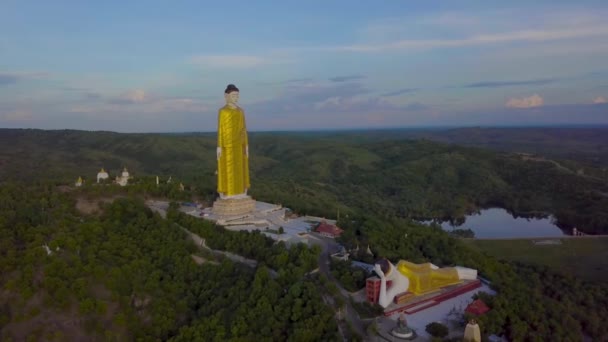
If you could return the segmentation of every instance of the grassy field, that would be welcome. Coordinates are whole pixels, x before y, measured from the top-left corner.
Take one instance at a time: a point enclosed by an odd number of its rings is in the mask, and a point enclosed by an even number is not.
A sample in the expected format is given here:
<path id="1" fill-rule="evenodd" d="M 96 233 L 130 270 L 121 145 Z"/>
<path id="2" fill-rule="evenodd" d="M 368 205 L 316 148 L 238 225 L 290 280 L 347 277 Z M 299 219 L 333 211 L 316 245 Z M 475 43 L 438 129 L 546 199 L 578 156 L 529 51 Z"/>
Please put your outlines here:
<path id="1" fill-rule="evenodd" d="M 466 241 L 477 248 L 500 259 L 540 264 L 550 267 L 556 271 L 566 274 L 572 274 L 582 279 L 597 282 L 608 282 L 608 238 L 571 238 L 562 240 L 560 245 L 535 245 L 533 240 L 529 239 L 513 240 L 479 240 L 471 239 Z"/>

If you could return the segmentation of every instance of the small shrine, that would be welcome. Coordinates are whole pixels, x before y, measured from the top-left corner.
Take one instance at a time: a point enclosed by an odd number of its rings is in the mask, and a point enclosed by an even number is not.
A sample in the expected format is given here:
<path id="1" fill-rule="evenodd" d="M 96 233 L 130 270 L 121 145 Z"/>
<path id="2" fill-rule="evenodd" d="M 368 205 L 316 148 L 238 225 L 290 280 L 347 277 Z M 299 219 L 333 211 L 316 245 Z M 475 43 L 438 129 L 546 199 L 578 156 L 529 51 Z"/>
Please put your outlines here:
<path id="1" fill-rule="evenodd" d="M 413 330 L 407 326 L 407 322 L 404 314 L 402 313 L 397 321 L 397 323 L 396 327 L 391 330 L 391 335 L 400 339 L 411 340 L 415 338 L 415 334 Z"/>
<path id="2" fill-rule="evenodd" d="M 102 168 L 97 175 L 97 183 L 100 183 L 101 180 L 107 180 L 109 177 L 108 173 Z"/>
<path id="3" fill-rule="evenodd" d="M 128 184 L 128 180 L 131 178 L 129 173 L 125 166 L 122 172 L 120 177 L 117 176 L 115 180 L 115 182 L 121 186 L 125 186 Z"/>

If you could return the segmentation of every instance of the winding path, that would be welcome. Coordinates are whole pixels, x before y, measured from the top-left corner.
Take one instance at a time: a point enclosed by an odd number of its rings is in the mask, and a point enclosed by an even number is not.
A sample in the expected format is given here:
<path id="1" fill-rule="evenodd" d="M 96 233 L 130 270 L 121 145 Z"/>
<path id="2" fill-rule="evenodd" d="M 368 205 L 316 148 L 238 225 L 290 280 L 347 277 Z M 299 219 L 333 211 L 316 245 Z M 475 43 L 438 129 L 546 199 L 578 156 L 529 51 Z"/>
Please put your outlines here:
<path id="1" fill-rule="evenodd" d="M 332 274 L 329 267 L 330 261 L 330 254 L 329 252 L 330 248 L 336 246 L 335 242 L 331 241 L 324 237 L 320 236 L 315 236 L 315 233 L 309 233 L 318 238 L 318 239 L 314 242 L 322 247 L 322 251 L 319 256 L 318 262 L 319 266 L 319 272 L 325 275 L 329 281 L 335 284 L 339 291 L 339 295 L 344 299 L 346 311 L 345 317 L 351 324 L 354 329 L 360 336 L 365 338 L 367 335 L 365 328 L 366 324 L 362 321 L 357 312 L 351 304 L 349 292 L 344 289 Z"/>

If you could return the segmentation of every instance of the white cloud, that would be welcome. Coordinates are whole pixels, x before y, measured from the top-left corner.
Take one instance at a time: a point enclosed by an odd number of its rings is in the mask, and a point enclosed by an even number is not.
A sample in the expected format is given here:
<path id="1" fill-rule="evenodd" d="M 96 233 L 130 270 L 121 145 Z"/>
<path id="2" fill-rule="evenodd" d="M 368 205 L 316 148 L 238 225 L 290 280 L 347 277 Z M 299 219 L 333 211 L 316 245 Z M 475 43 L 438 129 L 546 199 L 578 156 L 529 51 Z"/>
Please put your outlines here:
<path id="1" fill-rule="evenodd" d="M 497 33 L 479 34 L 459 39 L 407 39 L 378 44 L 358 44 L 341 46 L 329 48 L 329 50 L 351 52 L 381 52 L 395 50 L 420 49 L 427 49 L 483 45 L 500 43 L 521 42 L 538 42 L 602 36 L 608 36 L 608 25 L 596 26 L 584 27 L 576 29 L 555 29 L 533 30 L 526 30 Z"/>
<path id="2" fill-rule="evenodd" d="M 505 106 L 511 108 L 528 108 L 539 107 L 544 105 L 544 101 L 542 97 L 536 94 L 528 97 L 518 98 L 511 98 L 506 102 Z"/>
<path id="3" fill-rule="evenodd" d="M 608 100 L 602 96 L 599 96 L 597 97 L 593 100 L 594 105 L 595 104 L 601 104 L 608 103 Z"/>
<path id="4" fill-rule="evenodd" d="M 330 110 L 339 111 L 357 110 L 366 109 L 372 110 L 385 109 L 397 109 L 391 102 L 384 98 L 380 98 L 363 96 L 333 96 L 322 101 L 314 103 L 313 108 L 316 110 L 322 110 L 326 111 Z"/>
<path id="5" fill-rule="evenodd" d="M 144 90 L 138 89 L 127 92 L 121 96 L 121 98 L 127 101 L 129 101 L 133 103 L 141 103 L 148 99 L 149 97 Z"/>
<path id="6" fill-rule="evenodd" d="M 608 37 L 608 25 L 605 20 L 608 12 L 601 10 L 591 11 L 587 9 L 558 7 L 554 9 L 536 8 L 485 11 L 479 12 L 442 12 L 426 16 L 408 16 L 397 18 L 385 18 L 380 21 L 370 23 L 357 32 L 358 38 L 355 43 L 321 48 L 330 51 L 361 52 L 380 52 L 404 50 L 426 50 L 438 48 L 452 48 L 493 44 L 550 42 L 601 37 Z"/>
<path id="7" fill-rule="evenodd" d="M 95 103 L 88 101 L 70 106 L 66 112 L 75 113 L 97 115 L 97 114 L 108 115 L 132 115 L 137 116 L 141 114 L 155 114 L 190 113 L 201 112 L 209 110 L 209 106 L 207 102 L 197 99 L 185 97 L 168 97 L 157 94 L 152 94 L 144 89 L 134 89 L 110 98 L 106 101 Z"/>

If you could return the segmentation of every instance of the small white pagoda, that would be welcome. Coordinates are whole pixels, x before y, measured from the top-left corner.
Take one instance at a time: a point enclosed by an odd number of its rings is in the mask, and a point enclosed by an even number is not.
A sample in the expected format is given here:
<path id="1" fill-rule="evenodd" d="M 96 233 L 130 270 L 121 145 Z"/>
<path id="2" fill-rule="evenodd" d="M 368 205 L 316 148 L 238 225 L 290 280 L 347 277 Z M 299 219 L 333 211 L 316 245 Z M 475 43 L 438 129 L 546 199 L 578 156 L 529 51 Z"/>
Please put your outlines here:
<path id="1" fill-rule="evenodd" d="M 130 177 L 129 173 L 126 167 L 124 167 L 122 173 L 120 177 L 117 176 L 115 182 L 120 185 L 122 186 L 126 186 Z"/>
<path id="2" fill-rule="evenodd" d="M 100 183 L 100 180 L 106 180 L 110 177 L 103 167 L 97 175 L 97 183 Z"/>

